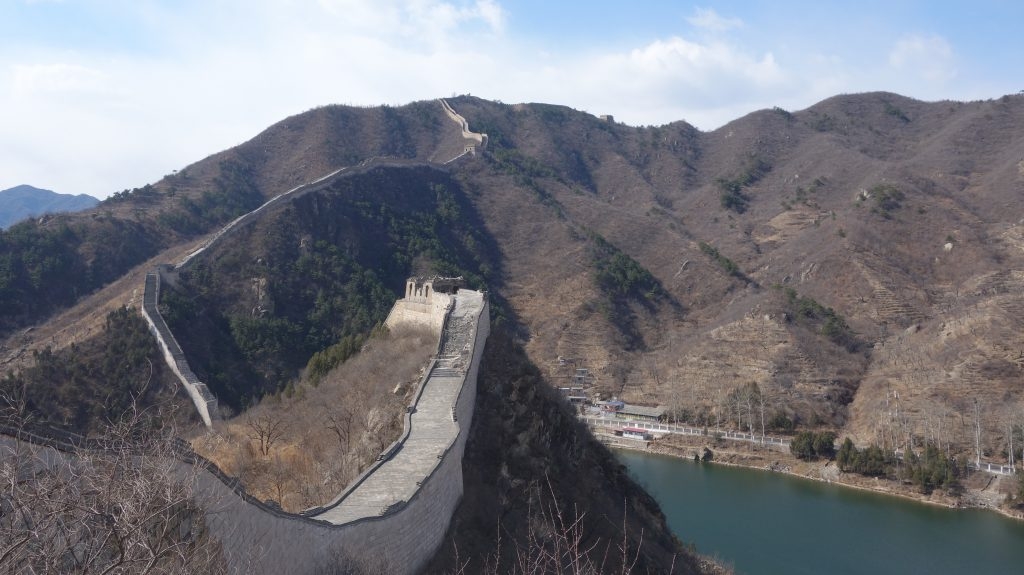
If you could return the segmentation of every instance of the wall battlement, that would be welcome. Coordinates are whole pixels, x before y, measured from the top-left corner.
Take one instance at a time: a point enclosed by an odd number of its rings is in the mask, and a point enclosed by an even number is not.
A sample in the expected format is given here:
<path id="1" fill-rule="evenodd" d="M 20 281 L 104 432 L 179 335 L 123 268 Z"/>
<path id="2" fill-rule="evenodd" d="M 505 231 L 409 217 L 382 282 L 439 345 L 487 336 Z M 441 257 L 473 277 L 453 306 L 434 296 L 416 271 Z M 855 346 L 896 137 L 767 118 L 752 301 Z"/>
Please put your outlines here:
<path id="1" fill-rule="evenodd" d="M 207 519 L 210 529 L 223 540 L 225 549 L 239 554 L 229 561 L 235 573 L 306 573 L 319 571 L 332 562 L 351 563 L 401 575 L 418 573 L 438 549 L 463 492 L 462 460 L 475 406 L 479 366 L 489 329 L 489 308 L 485 293 L 462 289 L 453 294 L 430 293 L 432 300 L 449 300 L 439 333 L 438 353 L 424 377 L 407 417 L 405 436 L 384 451 L 384 460 L 377 463 L 327 506 L 301 514 L 289 514 L 250 502 L 231 493 L 227 484 L 204 473 L 205 492 L 219 512 Z"/>

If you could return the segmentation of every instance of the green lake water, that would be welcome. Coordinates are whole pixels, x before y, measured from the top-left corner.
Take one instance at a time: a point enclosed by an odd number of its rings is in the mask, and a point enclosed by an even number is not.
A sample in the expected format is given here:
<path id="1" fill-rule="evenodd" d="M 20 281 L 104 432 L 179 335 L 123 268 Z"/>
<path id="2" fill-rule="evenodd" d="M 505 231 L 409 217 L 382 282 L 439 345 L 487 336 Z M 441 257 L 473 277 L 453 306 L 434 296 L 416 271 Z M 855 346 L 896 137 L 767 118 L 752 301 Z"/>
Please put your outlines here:
<path id="1" fill-rule="evenodd" d="M 1024 523 L 982 510 L 954 510 L 765 471 L 714 465 L 702 465 L 681 459 L 617 449 L 616 456 L 628 467 L 630 474 L 658 500 L 674 532 L 682 541 L 695 544 L 698 551 L 733 566 L 739 574 L 1024 574 Z"/>

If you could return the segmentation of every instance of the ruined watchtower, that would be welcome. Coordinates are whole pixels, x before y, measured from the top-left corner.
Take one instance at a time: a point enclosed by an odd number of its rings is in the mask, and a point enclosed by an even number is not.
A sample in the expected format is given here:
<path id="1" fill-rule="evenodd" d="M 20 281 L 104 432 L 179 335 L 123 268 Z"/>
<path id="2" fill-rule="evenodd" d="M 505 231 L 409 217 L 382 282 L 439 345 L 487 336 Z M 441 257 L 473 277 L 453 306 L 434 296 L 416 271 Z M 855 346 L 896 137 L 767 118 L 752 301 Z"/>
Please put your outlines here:
<path id="1" fill-rule="evenodd" d="M 462 277 L 449 278 L 445 277 L 434 276 L 432 277 L 412 277 L 407 280 L 406 287 L 405 299 L 411 301 L 423 303 L 427 303 L 431 301 L 432 297 L 435 293 L 448 294 L 455 294 L 465 281 Z"/>
<path id="2" fill-rule="evenodd" d="M 396 302 L 385 323 L 390 330 L 401 324 L 413 324 L 427 326 L 439 333 L 443 325 L 445 315 L 452 304 L 453 296 L 465 282 L 462 277 L 452 278 L 434 276 L 430 277 L 412 277 L 407 280 L 404 298 Z"/>

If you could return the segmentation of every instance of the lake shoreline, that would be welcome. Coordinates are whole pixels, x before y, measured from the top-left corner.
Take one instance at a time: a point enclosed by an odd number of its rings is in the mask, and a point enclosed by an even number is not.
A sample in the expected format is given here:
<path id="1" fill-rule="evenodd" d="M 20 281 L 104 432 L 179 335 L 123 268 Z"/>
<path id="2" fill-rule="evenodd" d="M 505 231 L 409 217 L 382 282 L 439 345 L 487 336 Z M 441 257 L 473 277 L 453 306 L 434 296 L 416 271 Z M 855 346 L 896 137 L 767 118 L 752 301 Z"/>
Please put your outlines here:
<path id="1" fill-rule="evenodd" d="M 866 489 L 839 489 L 824 481 L 803 481 L 809 478 L 801 473 L 756 474 L 743 468 L 765 469 L 747 460 L 739 465 L 719 449 L 714 456 L 720 465 L 694 465 L 692 447 L 667 454 L 655 444 L 648 451 L 642 443 L 614 453 L 627 470 L 659 503 L 674 533 L 703 554 L 718 557 L 734 566 L 736 573 L 791 573 L 795 575 L 813 575 L 824 572 L 842 575 L 873 573 L 880 575 L 959 575 L 963 573 L 994 573 L 1017 572 L 1024 557 L 1024 524 L 1000 515 L 971 510 L 961 513 L 939 505 L 919 505 L 916 498 L 885 498 Z M 770 464 L 780 452 L 764 452 Z"/>
<path id="2" fill-rule="evenodd" d="M 691 461 L 696 451 L 708 447 L 715 454 L 709 463 L 726 466 L 771 472 L 852 489 L 896 497 L 929 505 L 957 510 L 974 509 L 993 511 L 1005 517 L 1024 522 L 1024 512 L 997 506 L 971 503 L 966 496 L 971 495 L 976 502 L 982 499 L 980 491 L 965 487 L 965 495 L 958 497 L 950 496 L 938 489 L 931 495 L 922 494 L 905 485 L 889 479 L 877 479 L 839 471 L 834 462 L 804 462 L 785 452 L 770 450 L 754 453 L 685 441 L 679 441 L 680 437 L 670 436 L 678 441 L 669 443 L 662 439 L 645 442 L 626 442 L 618 438 L 610 447 L 660 455 Z"/>

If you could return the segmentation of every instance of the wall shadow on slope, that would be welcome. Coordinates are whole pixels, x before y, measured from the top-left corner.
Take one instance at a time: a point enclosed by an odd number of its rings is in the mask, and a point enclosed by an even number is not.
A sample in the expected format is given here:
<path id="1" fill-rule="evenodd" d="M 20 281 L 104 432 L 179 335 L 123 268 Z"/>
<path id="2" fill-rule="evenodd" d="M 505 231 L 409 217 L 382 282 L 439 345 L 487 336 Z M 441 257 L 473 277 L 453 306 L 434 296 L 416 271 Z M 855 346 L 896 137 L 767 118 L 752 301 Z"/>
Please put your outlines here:
<path id="1" fill-rule="evenodd" d="M 464 496 L 449 528 L 445 543 L 432 562 L 427 573 L 454 572 L 456 564 L 465 563 L 465 573 L 493 572 L 495 560 L 500 557 L 500 572 L 513 572 L 518 550 L 531 547 L 530 535 L 546 540 L 537 530 L 542 513 L 560 513 L 569 523 L 581 514 L 583 537 L 578 548 L 591 550 L 589 559 L 604 572 L 621 572 L 623 528 L 627 539 L 630 559 L 640 547 L 633 573 L 667 573 L 675 555 L 675 573 L 699 573 L 698 560 L 685 552 L 669 530 L 657 503 L 628 477 L 625 469 L 604 446 L 596 441 L 532 363 L 507 329 L 493 329 L 486 346 L 478 382 L 477 404 L 464 461 Z"/>

